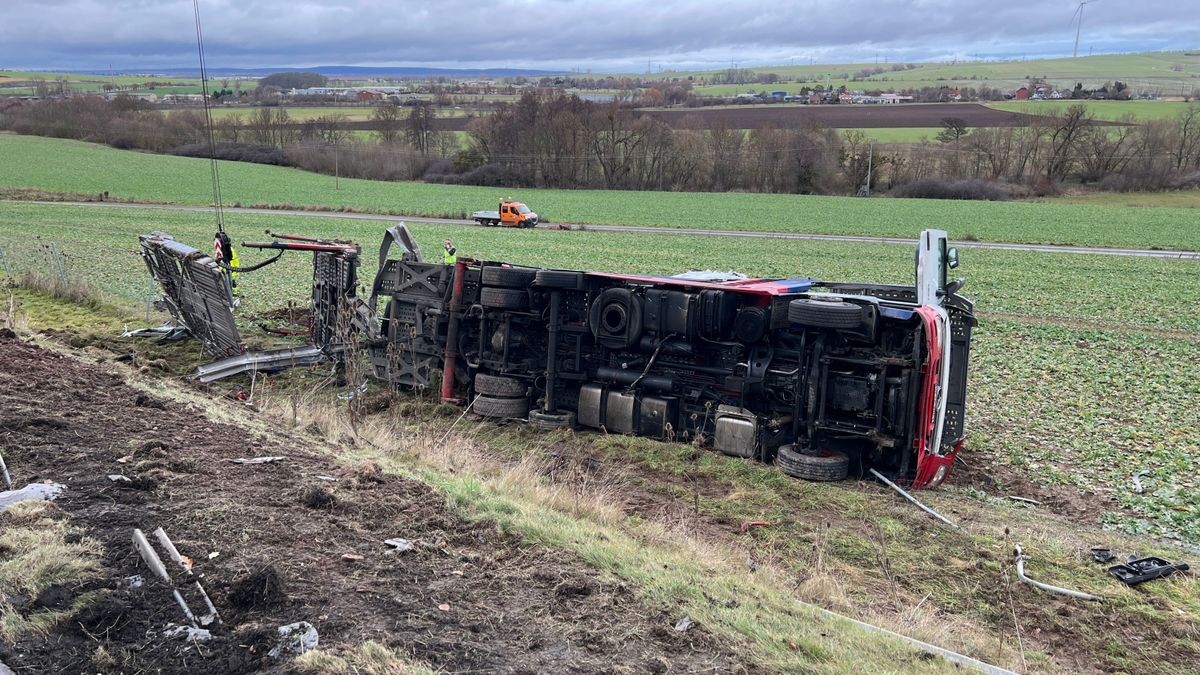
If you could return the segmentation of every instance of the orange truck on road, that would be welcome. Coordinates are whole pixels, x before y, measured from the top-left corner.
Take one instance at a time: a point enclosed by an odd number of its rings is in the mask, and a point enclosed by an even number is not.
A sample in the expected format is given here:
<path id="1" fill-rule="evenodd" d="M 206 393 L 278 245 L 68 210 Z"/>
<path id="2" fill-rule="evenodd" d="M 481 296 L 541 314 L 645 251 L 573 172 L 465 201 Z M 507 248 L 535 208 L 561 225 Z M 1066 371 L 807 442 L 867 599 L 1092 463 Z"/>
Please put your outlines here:
<path id="1" fill-rule="evenodd" d="M 481 225 L 523 228 L 529 228 L 536 227 L 539 221 L 539 216 L 523 203 L 506 199 L 499 201 L 498 211 L 477 211 L 472 214 L 472 219 Z"/>

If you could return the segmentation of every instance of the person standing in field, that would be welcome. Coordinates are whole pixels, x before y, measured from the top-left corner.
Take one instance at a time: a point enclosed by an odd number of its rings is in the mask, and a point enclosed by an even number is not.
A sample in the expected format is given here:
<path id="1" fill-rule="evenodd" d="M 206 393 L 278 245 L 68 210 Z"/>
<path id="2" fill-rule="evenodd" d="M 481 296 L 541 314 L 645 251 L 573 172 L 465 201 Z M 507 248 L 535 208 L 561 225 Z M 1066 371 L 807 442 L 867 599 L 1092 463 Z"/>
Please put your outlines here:
<path id="1" fill-rule="evenodd" d="M 457 259 L 455 247 L 450 239 L 444 239 L 443 264 L 447 265 L 451 265 L 455 264 Z"/>

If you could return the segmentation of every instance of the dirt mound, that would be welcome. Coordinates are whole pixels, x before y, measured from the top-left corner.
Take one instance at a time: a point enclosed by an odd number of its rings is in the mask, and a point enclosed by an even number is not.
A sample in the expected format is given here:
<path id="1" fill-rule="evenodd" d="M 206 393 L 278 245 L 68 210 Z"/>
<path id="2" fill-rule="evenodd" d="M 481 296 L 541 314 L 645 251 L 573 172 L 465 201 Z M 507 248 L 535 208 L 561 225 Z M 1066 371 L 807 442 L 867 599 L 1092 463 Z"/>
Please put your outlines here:
<path id="1" fill-rule="evenodd" d="M 321 648 L 335 650 L 375 639 L 438 669 L 455 672 L 737 671 L 747 666 L 700 627 L 684 633 L 671 630 L 675 620 L 664 608 L 647 606 L 635 590 L 602 577 L 575 556 L 524 543 L 498 531 L 493 523 L 468 521 L 448 510 L 444 497 L 422 484 L 389 475 L 370 463 L 338 471 L 324 449 L 303 437 L 255 432 L 209 421 L 202 413 L 169 401 L 146 398 L 110 373 L 29 344 L 0 342 L 0 405 L 7 463 L 17 479 L 46 476 L 68 486 L 56 504 L 83 533 L 104 545 L 103 574 L 85 587 L 48 591 L 41 600 L 53 606 L 67 606 L 86 592 L 103 591 L 101 599 L 44 635 L 30 635 L 0 649 L 0 660 L 18 672 L 93 671 L 179 673 L 241 673 L 286 667 L 266 655 L 278 626 L 306 620 L 319 630 Z M 201 646 L 164 632 L 168 623 L 185 623 L 168 590 L 149 573 L 129 544 L 133 527 L 149 532 L 160 525 L 169 533 L 182 554 L 189 557 L 225 620 Z M 297 502 L 315 475 L 335 475 L 333 508 L 306 509 Z M 231 458 L 286 454 L 285 461 L 253 465 L 234 464 Z M 393 554 L 383 541 L 398 536 L 415 543 L 413 550 Z M 125 474 L 130 482 L 109 480 L 108 474 Z M 138 574 L 145 580 L 135 588 L 127 579 Z M 101 652 L 116 663 L 99 664 Z"/>

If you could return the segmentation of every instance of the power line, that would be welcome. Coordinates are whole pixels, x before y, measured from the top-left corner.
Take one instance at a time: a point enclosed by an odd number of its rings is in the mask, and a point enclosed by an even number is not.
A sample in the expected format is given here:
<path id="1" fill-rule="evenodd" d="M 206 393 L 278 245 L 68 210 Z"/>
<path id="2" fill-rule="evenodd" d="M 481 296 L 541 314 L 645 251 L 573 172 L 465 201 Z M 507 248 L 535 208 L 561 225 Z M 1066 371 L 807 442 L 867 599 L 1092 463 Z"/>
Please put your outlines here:
<path id="1" fill-rule="evenodd" d="M 219 176 L 219 165 L 216 157 L 215 140 L 209 97 L 206 62 L 204 52 L 203 37 L 200 14 L 199 0 L 193 0 L 195 25 L 196 30 L 203 104 L 205 118 L 210 160 L 212 187 L 217 228 L 219 233 L 224 233 L 223 208 Z"/>

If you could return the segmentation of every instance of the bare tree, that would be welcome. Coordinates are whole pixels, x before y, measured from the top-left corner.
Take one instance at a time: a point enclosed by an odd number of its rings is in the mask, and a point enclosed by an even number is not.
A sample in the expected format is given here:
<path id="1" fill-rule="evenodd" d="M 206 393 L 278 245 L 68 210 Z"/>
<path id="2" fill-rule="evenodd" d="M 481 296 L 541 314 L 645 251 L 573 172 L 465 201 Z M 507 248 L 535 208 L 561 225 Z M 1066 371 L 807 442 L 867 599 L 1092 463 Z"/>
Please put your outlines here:
<path id="1" fill-rule="evenodd" d="M 376 106 L 372 112 L 371 119 L 375 127 L 375 131 L 381 143 L 388 145 L 394 144 L 399 140 L 403 123 L 399 106 L 389 101 Z"/>

